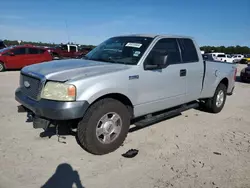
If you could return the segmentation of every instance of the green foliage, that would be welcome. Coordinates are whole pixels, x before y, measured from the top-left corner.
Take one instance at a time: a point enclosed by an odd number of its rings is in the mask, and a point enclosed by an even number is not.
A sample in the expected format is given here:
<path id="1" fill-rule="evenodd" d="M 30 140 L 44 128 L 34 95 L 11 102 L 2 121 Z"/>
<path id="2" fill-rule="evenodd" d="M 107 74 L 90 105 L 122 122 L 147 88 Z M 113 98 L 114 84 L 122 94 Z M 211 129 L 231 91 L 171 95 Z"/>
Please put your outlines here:
<path id="1" fill-rule="evenodd" d="M 238 46 L 231 46 L 227 47 L 223 46 L 216 46 L 218 47 L 212 46 L 201 46 L 203 47 L 199 48 L 207 53 L 214 52 L 222 52 L 228 54 L 250 54 L 250 48 L 246 46 L 242 46 L 236 45 Z"/>

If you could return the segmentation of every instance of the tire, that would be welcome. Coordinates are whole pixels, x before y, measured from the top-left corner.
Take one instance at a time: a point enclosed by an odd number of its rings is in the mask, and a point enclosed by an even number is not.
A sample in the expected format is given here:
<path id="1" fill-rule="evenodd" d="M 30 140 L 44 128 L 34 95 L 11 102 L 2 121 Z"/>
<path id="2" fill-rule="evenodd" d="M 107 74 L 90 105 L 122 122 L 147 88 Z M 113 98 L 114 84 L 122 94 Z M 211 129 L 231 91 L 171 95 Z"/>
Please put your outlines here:
<path id="1" fill-rule="evenodd" d="M 219 113 L 223 108 L 224 107 L 227 95 L 227 87 L 222 83 L 220 83 L 216 89 L 216 90 L 213 97 L 209 99 L 208 98 L 206 102 L 205 100 L 205 108 L 208 112 L 215 113 Z M 221 98 L 222 97 L 220 101 L 217 101 L 217 98 L 219 94 Z"/>
<path id="2" fill-rule="evenodd" d="M 53 53 L 52 56 L 53 60 L 56 60 L 61 59 L 59 55 L 55 53 Z"/>
<path id="3" fill-rule="evenodd" d="M 1 61 L 0 64 L 0 72 L 1 72 L 5 71 L 5 67 L 3 63 Z"/>
<path id="4" fill-rule="evenodd" d="M 97 155 L 102 155 L 107 154 L 114 151 L 120 147 L 126 138 L 127 136 L 130 124 L 130 115 L 128 110 L 126 106 L 119 101 L 111 98 L 106 98 L 100 100 L 96 102 L 92 105 L 90 107 L 87 111 L 82 120 L 79 122 L 77 132 L 77 139 L 79 143 L 84 149 L 90 153 Z M 106 140 L 104 138 L 108 131 L 112 132 L 111 130 L 116 127 L 118 132 L 116 135 L 112 133 L 113 135 L 110 139 L 113 137 L 113 141 L 109 143 L 105 143 Z M 111 119 L 119 116 L 118 120 L 116 121 L 120 126 L 115 126 L 115 123 Z M 98 125 L 101 125 L 99 130 L 104 130 L 106 131 L 101 131 L 98 133 L 102 133 L 98 138 L 97 131 Z M 107 121 L 102 117 L 106 117 L 109 121 Z"/>

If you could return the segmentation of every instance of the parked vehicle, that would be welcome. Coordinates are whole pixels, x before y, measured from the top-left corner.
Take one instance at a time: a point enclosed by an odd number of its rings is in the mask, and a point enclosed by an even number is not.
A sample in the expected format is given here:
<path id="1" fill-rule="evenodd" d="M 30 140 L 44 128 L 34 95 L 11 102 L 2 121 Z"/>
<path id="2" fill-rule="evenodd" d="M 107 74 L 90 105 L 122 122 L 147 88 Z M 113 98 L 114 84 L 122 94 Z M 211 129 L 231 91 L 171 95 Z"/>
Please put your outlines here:
<path id="1" fill-rule="evenodd" d="M 32 46 L 33 45 L 22 45 L 18 46 L 15 46 L 4 48 L 0 50 L 0 72 L 5 70 L 8 69 L 20 69 L 26 66 L 34 64 L 43 62 L 50 61 L 52 60 L 52 56 L 50 55 L 46 49 Z"/>
<path id="2" fill-rule="evenodd" d="M 233 59 L 230 55 L 226 54 L 219 54 L 218 56 L 217 54 L 216 60 L 218 60 L 224 62 L 235 63 L 234 58 Z"/>
<path id="3" fill-rule="evenodd" d="M 248 66 L 243 69 L 242 70 L 240 76 L 241 80 L 244 82 L 250 82 L 250 63 Z"/>
<path id="4" fill-rule="evenodd" d="M 1 39 L 0 42 L 0 49 L 6 48 L 7 47 Z"/>
<path id="5" fill-rule="evenodd" d="M 225 55 L 225 53 L 219 52 L 212 52 L 214 53 L 209 53 L 207 54 L 211 54 L 214 60 L 216 60 L 218 55 Z"/>
<path id="6" fill-rule="evenodd" d="M 81 54 L 75 57 L 79 59 L 84 58 L 84 56 L 92 50 L 92 48 L 90 47 L 79 47 L 79 52 L 80 50 Z"/>
<path id="7" fill-rule="evenodd" d="M 246 64 L 250 63 L 250 54 L 244 55 L 244 58 L 239 61 L 240 64 Z"/>
<path id="8" fill-rule="evenodd" d="M 56 48 L 50 48 L 48 49 L 49 51 L 52 55 L 54 59 L 73 58 L 76 58 L 80 56 L 82 56 L 86 54 L 90 51 L 89 48 L 86 48 L 80 47 L 77 45 L 67 44 L 63 44 L 65 45 L 61 45 L 54 47 Z"/>
<path id="9" fill-rule="evenodd" d="M 240 54 L 235 54 L 231 57 L 233 58 L 235 62 L 239 62 L 240 60 L 244 58 L 244 55 Z"/>
<path id="10" fill-rule="evenodd" d="M 215 60 L 213 56 L 214 55 L 207 53 L 209 54 L 202 54 L 203 59 L 207 61 L 221 62 L 222 61 Z"/>
<path id="11" fill-rule="evenodd" d="M 250 62 L 250 54 L 246 54 L 244 57 L 244 59 L 248 60 L 246 61 L 249 62 Z"/>
<path id="12" fill-rule="evenodd" d="M 100 155 L 115 151 L 125 140 L 132 120 L 136 120 L 141 126 L 158 121 L 185 110 L 198 107 L 200 103 L 210 113 L 218 113 L 223 109 L 227 94 L 233 94 L 237 69 L 235 64 L 219 62 L 208 62 L 203 59 L 198 46 L 192 38 L 178 36 L 142 35 L 115 36 L 102 43 L 86 55 L 84 59 L 69 59 L 28 66 L 21 70 L 20 85 L 15 94 L 15 99 L 34 115 L 34 128 L 48 128 L 51 121 L 57 125 L 62 122 L 78 122 L 77 131 L 77 137 L 81 145 L 90 153 Z"/>

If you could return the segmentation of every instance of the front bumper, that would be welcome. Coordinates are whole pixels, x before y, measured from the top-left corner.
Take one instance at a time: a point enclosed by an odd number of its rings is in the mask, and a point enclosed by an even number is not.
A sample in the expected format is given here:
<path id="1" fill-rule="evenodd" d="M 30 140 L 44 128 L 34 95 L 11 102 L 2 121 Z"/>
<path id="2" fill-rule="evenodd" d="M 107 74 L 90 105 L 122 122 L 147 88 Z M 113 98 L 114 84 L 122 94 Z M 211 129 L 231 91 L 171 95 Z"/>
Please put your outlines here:
<path id="1" fill-rule="evenodd" d="M 51 120 L 66 120 L 77 119 L 83 117 L 84 114 L 89 106 L 89 102 L 85 101 L 65 102 L 55 101 L 43 99 L 36 101 L 23 94 L 19 88 L 18 88 L 15 93 L 15 98 L 18 102 L 31 111 L 37 116 L 43 118 Z"/>

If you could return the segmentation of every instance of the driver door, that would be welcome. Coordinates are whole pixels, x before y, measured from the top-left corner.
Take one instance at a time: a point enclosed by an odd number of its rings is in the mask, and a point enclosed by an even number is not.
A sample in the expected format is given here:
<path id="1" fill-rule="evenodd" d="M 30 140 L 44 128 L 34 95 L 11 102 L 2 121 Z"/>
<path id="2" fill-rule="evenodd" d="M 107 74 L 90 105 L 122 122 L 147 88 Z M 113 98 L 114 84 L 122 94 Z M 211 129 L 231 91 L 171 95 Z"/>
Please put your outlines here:
<path id="1" fill-rule="evenodd" d="M 154 55 L 167 55 L 167 65 L 163 68 L 155 70 L 144 70 L 142 74 L 140 74 L 139 92 L 138 101 L 138 105 L 135 106 L 136 110 L 139 114 L 136 115 L 142 115 L 162 110 L 182 104 L 183 104 L 185 98 L 186 90 L 186 65 L 181 63 L 180 53 L 177 41 L 175 38 L 165 38 L 159 40 L 155 45 L 145 60 L 144 64 L 150 64 L 152 59 Z"/>

